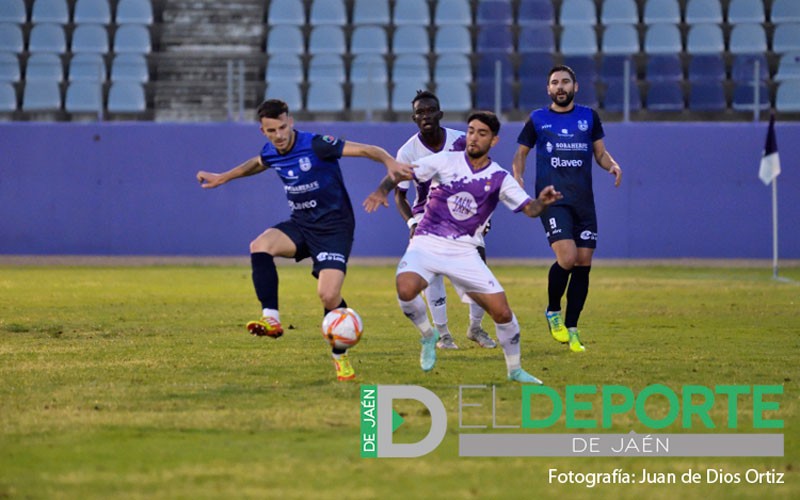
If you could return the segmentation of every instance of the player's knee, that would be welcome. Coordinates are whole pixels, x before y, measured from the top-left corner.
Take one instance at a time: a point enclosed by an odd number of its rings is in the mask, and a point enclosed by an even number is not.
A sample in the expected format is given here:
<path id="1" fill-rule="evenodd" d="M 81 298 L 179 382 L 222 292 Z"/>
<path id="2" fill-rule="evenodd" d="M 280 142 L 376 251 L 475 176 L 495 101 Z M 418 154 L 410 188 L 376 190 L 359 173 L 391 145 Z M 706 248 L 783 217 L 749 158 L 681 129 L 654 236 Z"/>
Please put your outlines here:
<path id="1" fill-rule="evenodd" d="M 418 285 L 415 281 L 398 276 L 396 280 L 396 286 L 398 298 L 403 301 L 412 301 L 421 291 Z"/>
<path id="2" fill-rule="evenodd" d="M 577 260 L 577 255 L 568 254 L 566 255 L 559 255 L 557 260 L 560 267 L 568 271 L 573 269 L 575 267 Z"/>
<path id="3" fill-rule="evenodd" d="M 492 318 L 495 323 L 500 324 L 507 324 L 513 320 L 513 314 L 510 308 L 507 307 L 496 311 L 492 314 Z"/>
<path id="4" fill-rule="evenodd" d="M 318 290 L 318 295 L 322 304 L 324 308 L 331 310 L 339 306 L 342 300 L 340 292 L 337 290 Z"/>

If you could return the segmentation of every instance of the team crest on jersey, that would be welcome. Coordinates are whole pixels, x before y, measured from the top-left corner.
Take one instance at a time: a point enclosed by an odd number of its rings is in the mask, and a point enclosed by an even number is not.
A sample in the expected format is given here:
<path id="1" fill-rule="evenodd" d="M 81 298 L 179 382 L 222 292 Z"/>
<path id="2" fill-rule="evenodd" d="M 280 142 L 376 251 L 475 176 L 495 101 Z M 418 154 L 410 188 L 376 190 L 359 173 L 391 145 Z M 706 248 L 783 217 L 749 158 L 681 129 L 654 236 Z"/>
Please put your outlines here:
<path id="1" fill-rule="evenodd" d="M 303 157 L 298 160 L 300 170 L 304 172 L 308 172 L 311 168 L 312 164 L 311 165 L 311 160 L 307 157 Z"/>
<path id="2" fill-rule="evenodd" d="M 323 137 L 322 135 L 322 140 L 332 145 L 335 145 L 337 142 L 337 138 L 330 135 L 324 135 Z"/>
<path id="3" fill-rule="evenodd" d="M 584 132 L 588 130 L 588 121 L 586 120 L 578 120 L 578 126 L 579 130 Z"/>
<path id="4" fill-rule="evenodd" d="M 487 180 L 486 184 L 485 185 L 484 190 L 485 192 L 489 192 L 491 189 L 491 180 Z"/>
<path id="5" fill-rule="evenodd" d="M 552 153 L 553 149 L 553 145 L 552 143 L 548 141 L 545 146 L 548 153 Z"/>

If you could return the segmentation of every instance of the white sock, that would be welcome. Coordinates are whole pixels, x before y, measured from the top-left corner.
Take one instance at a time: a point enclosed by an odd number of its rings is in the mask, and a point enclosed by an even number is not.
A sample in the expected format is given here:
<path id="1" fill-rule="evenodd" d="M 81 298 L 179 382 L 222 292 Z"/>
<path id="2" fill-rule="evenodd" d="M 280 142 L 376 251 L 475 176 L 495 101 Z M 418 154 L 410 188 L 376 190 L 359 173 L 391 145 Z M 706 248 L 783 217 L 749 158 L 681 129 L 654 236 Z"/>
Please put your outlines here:
<path id="1" fill-rule="evenodd" d="M 438 324 L 434 323 L 435 329 L 439 332 L 440 336 L 451 335 L 447 324 Z"/>
<path id="2" fill-rule="evenodd" d="M 480 328 L 485 312 L 478 304 L 473 302 L 474 303 L 470 303 L 469 307 L 470 329 L 474 330 Z"/>
<path id="3" fill-rule="evenodd" d="M 417 296 L 410 301 L 405 301 L 398 299 L 401 309 L 406 316 L 416 327 L 424 338 L 429 338 L 433 336 L 433 329 L 428 318 L 424 300 L 419 296 Z"/>
<path id="4" fill-rule="evenodd" d="M 508 323 L 502 324 L 495 323 L 496 329 L 496 334 L 503 350 L 507 366 L 507 371 L 510 372 L 521 367 L 520 356 L 520 328 L 516 316 L 512 314 L 512 321 Z"/>
<path id="5" fill-rule="evenodd" d="M 276 309 L 263 308 L 262 313 L 263 317 L 269 317 L 273 318 L 279 322 L 280 322 L 279 313 L 280 312 Z"/>
<path id="6" fill-rule="evenodd" d="M 436 325 L 447 325 L 448 321 L 446 302 L 446 291 L 443 276 L 437 275 L 432 279 L 430 284 L 423 292 L 431 313 L 432 322 Z"/>

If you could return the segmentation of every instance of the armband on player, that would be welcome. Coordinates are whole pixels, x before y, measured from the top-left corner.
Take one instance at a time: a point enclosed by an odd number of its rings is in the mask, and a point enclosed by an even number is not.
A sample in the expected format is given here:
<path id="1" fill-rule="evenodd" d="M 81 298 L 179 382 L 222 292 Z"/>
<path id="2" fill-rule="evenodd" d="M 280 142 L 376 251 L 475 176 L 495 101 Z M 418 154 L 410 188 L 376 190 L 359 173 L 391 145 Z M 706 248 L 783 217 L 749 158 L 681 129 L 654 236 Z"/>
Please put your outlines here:
<path id="1" fill-rule="evenodd" d="M 415 218 L 411 217 L 406 221 L 407 225 L 408 228 L 410 229 L 416 225 L 417 225 L 417 220 L 416 222 Z"/>

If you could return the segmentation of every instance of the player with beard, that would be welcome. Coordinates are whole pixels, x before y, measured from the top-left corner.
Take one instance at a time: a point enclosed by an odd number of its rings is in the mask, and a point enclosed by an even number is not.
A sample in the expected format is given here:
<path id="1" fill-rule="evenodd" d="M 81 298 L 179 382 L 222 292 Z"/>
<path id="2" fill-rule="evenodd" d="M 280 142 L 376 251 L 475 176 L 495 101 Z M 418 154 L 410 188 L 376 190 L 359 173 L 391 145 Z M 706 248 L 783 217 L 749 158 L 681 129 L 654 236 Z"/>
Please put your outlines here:
<path id="1" fill-rule="evenodd" d="M 573 103 L 579 88 L 574 71 L 568 66 L 559 65 L 552 68 L 548 76 L 547 91 L 552 101 L 550 106 L 532 111 L 518 138 L 518 147 L 513 160 L 513 176 L 522 186 L 526 159 L 531 149 L 536 147 L 536 190 L 551 184 L 563 194 L 563 199 L 548 207 L 540 218 L 556 260 L 549 270 L 548 281 L 548 304 L 545 314 L 551 334 L 556 341 L 569 344 L 571 352 L 584 352 L 585 348 L 581 342 L 577 323 L 588 293 L 590 268 L 597 240 L 597 222 L 592 184 L 592 156 L 598 165 L 615 177 L 615 188 L 621 184 L 622 170 L 604 146 L 604 131 L 596 110 Z M 566 315 L 561 315 L 561 300 L 566 290 Z"/>

